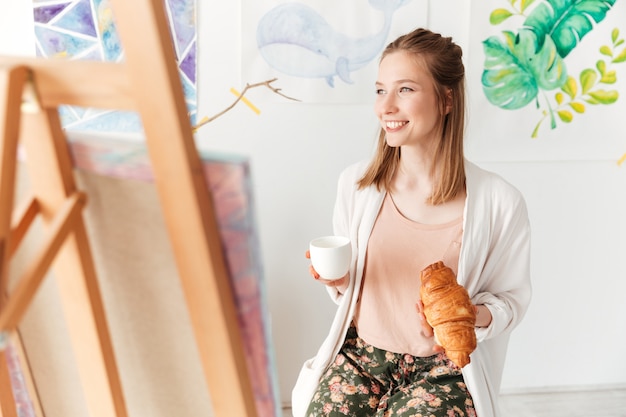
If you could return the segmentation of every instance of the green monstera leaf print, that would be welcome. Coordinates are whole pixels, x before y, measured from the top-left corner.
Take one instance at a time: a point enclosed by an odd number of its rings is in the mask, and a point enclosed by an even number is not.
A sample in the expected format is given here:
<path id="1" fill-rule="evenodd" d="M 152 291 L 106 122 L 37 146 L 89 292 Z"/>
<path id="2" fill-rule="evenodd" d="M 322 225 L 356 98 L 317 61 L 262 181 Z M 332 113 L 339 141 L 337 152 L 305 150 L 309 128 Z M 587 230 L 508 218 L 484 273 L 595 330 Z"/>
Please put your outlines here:
<path id="1" fill-rule="evenodd" d="M 485 69 L 482 76 L 483 90 L 488 100 L 493 104 L 504 109 L 514 110 L 524 107 L 537 96 L 539 89 L 546 90 L 552 90 L 561 86 L 567 80 L 567 73 L 565 63 L 556 51 L 556 47 L 550 38 L 538 39 L 534 31 L 523 29 L 517 35 L 509 31 L 503 31 L 504 39 L 493 36 L 483 42 L 485 54 Z"/>
<path id="2" fill-rule="evenodd" d="M 560 56 L 564 58 L 574 49 L 583 37 L 593 29 L 593 24 L 601 22 L 616 0 L 547 0 L 536 7 L 527 18 L 524 23 L 524 27 L 530 29 L 535 32 L 540 43 L 548 39 L 553 41 Z"/>
<path id="3" fill-rule="evenodd" d="M 541 117 L 530 137 L 537 137 L 540 126 L 547 120 L 551 129 L 556 129 L 558 122 L 571 123 L 576 115 L 585 113 L 587 105 L 611 105 L 619 99 L 619 91 L 611 86 L 618 80 L 614 65 L 626 62 L 625 40 L 619 36 L 619 29 L 615 28 L 611 34 L 611 43 L 602 45 L 598 50 L 601 56 L 594 64 L 583 69 L 579 77 L 568 74 L 565 60 L 574 49 L 580 45 L 584 37 L 598 26 L 605 18 L 617 0 L 503 0 L 504 7 L 497 8 L 490 13 L 489 22 L 494 26 L 519 18 L 523 18 L 516 32 L 512 30 L 501 31 L 501 35 L 491 36 L 483 42 L 485 57 L 482 79 L 483 91 L 489 102 L 503 109 L 512 110 L 519 109 L 534 101 Z"/>

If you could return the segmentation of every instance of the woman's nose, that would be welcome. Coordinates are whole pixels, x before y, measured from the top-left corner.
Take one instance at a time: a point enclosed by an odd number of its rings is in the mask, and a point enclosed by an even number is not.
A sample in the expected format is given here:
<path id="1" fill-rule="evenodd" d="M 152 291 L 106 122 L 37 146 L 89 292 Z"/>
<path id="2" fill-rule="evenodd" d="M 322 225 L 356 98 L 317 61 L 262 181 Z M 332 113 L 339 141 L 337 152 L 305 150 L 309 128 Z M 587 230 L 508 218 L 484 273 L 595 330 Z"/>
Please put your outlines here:
<path id="1" fill-rule="evenodd" d="M 397 108 L 393 95 L 390 94 L 380 95 L 377 102 L 378 112 L 382 114 L 389 114 L 395 112 Z"/>

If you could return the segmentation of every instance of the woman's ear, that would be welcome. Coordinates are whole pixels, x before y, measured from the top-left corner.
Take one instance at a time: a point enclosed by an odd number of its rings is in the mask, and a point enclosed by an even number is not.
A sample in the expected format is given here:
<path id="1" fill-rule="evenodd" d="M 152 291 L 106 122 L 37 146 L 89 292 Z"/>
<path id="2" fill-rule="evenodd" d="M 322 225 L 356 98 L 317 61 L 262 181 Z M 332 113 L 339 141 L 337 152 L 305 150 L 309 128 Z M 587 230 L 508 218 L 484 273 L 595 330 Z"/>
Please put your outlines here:
<path id="1" fill-rule="evenodd" d="M 453 101 L 452 95 L 452 91 L 451 89 L 447 89 L 445 95 L 445 113 L 446 115 L 449 114 L 452 108 L 452 99 Z"/>

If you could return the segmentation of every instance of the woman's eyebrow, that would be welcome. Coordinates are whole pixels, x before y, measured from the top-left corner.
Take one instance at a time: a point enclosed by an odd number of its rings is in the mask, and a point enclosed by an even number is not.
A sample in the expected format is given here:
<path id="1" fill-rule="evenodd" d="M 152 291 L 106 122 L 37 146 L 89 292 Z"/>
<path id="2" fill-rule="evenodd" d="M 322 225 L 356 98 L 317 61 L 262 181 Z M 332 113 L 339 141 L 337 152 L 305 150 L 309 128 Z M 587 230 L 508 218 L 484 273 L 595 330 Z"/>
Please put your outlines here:
<path id="1" fill-rule="evenodd" d="M 415 80 L 411 79 L 400 79 L 392 82 L 389 84 L 395 84 L 410 83 L 417 84 L 419 83 Z M 378 86 L 384 85 L 385 84 L 379 81 L 377 81 L 376 80 L 375 85 Z"/>

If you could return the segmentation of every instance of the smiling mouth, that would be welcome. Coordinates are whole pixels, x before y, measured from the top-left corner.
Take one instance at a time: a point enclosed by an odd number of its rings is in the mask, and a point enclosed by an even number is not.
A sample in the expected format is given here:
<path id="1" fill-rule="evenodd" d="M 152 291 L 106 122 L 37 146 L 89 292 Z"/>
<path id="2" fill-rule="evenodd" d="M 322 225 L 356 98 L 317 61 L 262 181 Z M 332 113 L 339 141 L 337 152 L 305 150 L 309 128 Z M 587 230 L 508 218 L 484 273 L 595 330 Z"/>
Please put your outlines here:
<path id="1" fill-rule="evenodd" d="M 407 124 L 409 122 L 403 121 L 389 121 L 385 123 L 386 128 L 391 129 L 397 129 Z"/>

